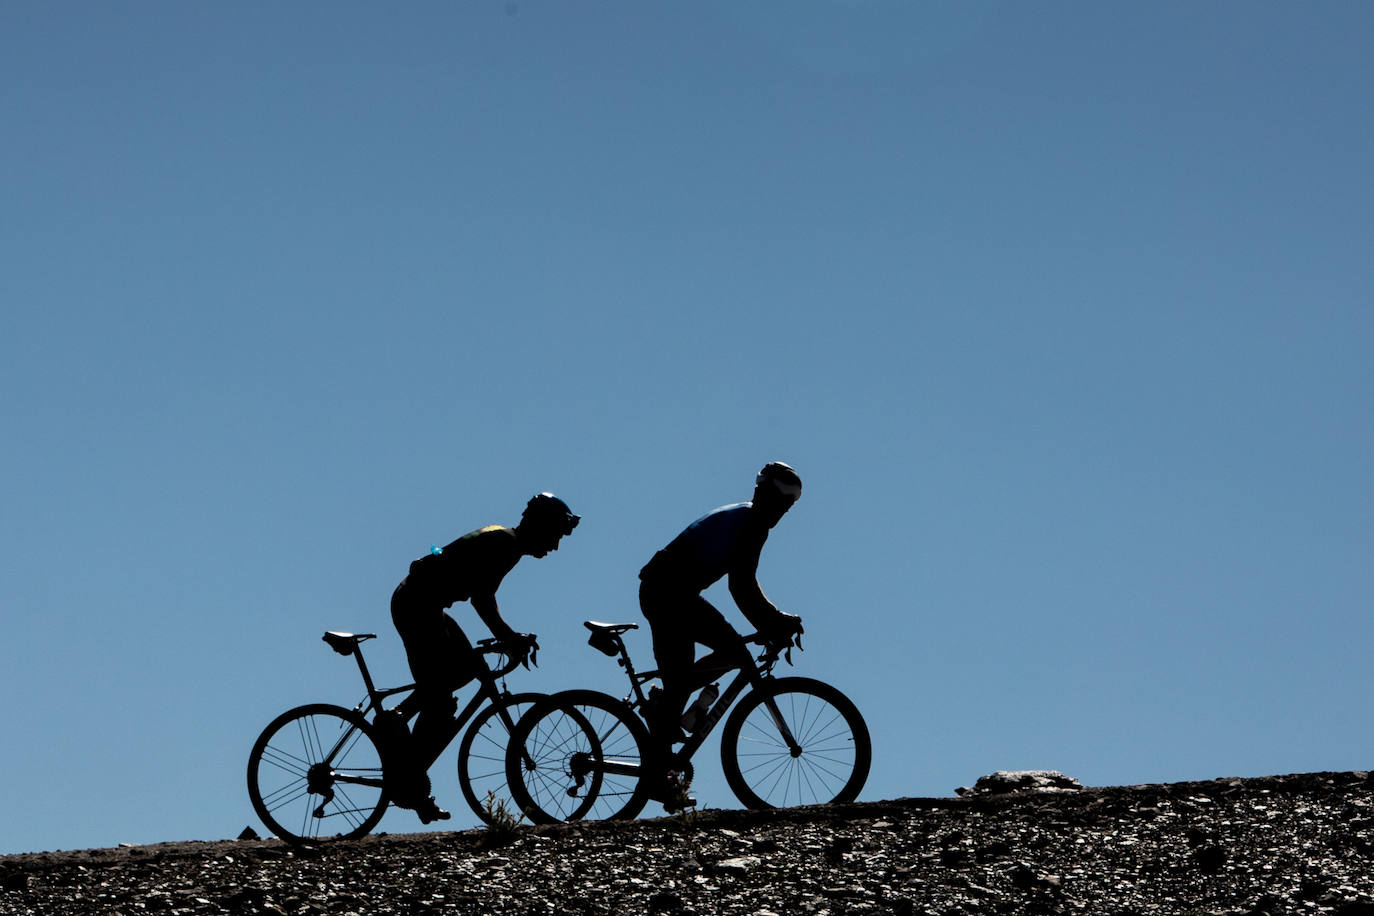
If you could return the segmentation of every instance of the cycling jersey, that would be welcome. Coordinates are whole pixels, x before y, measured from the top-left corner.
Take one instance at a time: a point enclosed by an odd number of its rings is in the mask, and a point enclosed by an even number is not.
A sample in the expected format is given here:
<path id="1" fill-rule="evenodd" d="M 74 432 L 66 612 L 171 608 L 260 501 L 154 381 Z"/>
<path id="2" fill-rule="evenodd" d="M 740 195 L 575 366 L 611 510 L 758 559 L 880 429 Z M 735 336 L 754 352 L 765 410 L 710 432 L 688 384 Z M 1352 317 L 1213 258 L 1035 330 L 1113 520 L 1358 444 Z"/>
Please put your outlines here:
<path id="1" fill-rule="evenodd" d="M 494 596 L 504 576 L 514 567 L 521 555 L 514 530 L 499 526 L 489 526 L 464 535 L 438 551 L 414 560 L 406 578 L 397 586 L 391 601 L 392 620 L 403 642 L 415 681 L 445 701 L 454 684 L 466 683 L 479 667 L 472 645 L 463 630 L 444 609 L 459 601 L 486 599 L 492 610 L 477 609 L 490 629 L 502 625 L 498 615 L 492 621 L 486 617 L 496 614 Z"/>
<path id="2" fill-rule="evenodd" d="M 662 550 L 658 552 L 641 571 L 640 578 L 647 582 L 684 587 L 700 592 L 727 575 L 742 574 L 752 579 L 756 569 L 760 553 L 768 535 L 768 527 L 758 524 L 752 512 L 752 503 L 745 502 L 720 507 L 693 522 Z"/>
<path id="3" fill-rule="evenodd" d="M 401 585 L 408 600 L 446 608 L 457 602 L 469 600 L 475 595 L 494 595 L 506 574 L 511 571 L 522 556 L 514 529 L 493 525 L 463 535 L 440 550 L 420 557 L 411 564 L 408 575 Z"/>

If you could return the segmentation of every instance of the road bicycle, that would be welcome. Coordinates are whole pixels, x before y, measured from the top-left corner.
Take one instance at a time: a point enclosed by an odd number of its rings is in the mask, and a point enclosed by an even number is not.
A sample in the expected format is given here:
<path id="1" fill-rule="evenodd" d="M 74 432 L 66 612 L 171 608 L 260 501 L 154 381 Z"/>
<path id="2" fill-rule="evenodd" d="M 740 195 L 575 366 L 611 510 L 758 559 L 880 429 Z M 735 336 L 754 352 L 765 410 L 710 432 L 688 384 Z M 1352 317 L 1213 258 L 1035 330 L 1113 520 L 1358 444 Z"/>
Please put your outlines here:
<path id="1" fill-rule="evenodd" d="M 379 690 L 374 684 L 362 654 L 361 644 L 376 635 L 329 631 L 322 638 L 337 654 L 355 657 L 367 694 L 353 709 L 325 703 L 306 704 L 284 712 L 265 728 L 250 751 L 247 770 L 248 791 L 254 810 L 275 836 L 290 842 L 357 838 L 376 828 L 390 802 L 383 762 L 410 735 L 404 726 L 420 711 L 413 684 Z M 480 661 L 475 695 L 454 721 L 444 743 L 445 749 L 471 721 L 458 748 L 457 766 L 460 786 L 466 802 L 483 822 L 491 823 L 501 810 L 513 813 L 504 773 L 505 752 L 514 723 L 544 694 L 508 692 L 502 680 L 525 660 L 525 645 L 515 649 L 491 638 L 478 641 L 475 655 Z M 383 703 L 405 694 L 405 698 L 388 710 Z M 494 668 L 486 659 L 496 655 Z"/>
<path id="2" fill-rule="evenodd" d="M 727 785 L 747 808 L 765 808 L 853 801 L 864 787 L 873 757 L 869 731 L 856 705 L 833 686 L 808 677 L 774 677 L 773 670 L 783 656 L 791 663 L 790 646 L 778 646 L 754 634 L 745 641 L 763 648 L 753 664 L 742 667 L 709 708 L 668 764 L 681 784 L 691 783 L 691 759 L 727 712 L 720 747 Z M 593 690 L 575 689 L 553 694 L 527 710 L 512 732 L 506 754 L 506 778 L 515 806 L 535 824 L 589 817 L 600 819 L 629 819 L 638 815 L 650 798 L 656 767 L 647 762 L 652 746 L 645 714 L 657 691 L 645 692 L 645 684 L 661 675 L 658 671 L 636 672 L 622 635 L 638 624 L 586 621 L 591 646 L 616 659 L 628 676 L 631 691 L 622 699 Z"/>

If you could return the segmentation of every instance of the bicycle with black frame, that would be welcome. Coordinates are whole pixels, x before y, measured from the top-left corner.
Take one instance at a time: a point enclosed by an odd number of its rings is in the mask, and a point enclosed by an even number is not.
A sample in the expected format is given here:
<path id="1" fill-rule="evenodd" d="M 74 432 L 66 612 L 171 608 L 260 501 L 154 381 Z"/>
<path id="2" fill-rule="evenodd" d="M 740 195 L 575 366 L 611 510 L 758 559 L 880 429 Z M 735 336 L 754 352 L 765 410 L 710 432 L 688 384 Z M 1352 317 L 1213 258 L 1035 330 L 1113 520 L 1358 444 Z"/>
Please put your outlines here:
<path id="1" fill-rule="evenodd" d="M 629 679 L 630 691 L 623 699 L 585 688 L 563 691 L 545 698 L 526 711 L 512 732 L 506 755 L 506 779 L 515 805 L 535 824 L 583 818 L 624 819 L 636 817 L 653 795 L 672 811 L 694 803 L 684 793 L 693 776 L 692 758 L 722 718 L 721 759 L 728 786 L 747 808 L 766 808 L 853 801 L 866 783 L 872 757 L 870 733 L 854 702 L 832 686 L 809 677 L 775 677 L 774 668 L 783 658 L 790 664 L 793 641 L 781 645 L 754 634 L 744 640 L 762 649 L 752 664 L 715 673 L 738 672 L 722 691 L 717 684 L 708 685 L 684 715 L 684 746 L 663 761 L 651 742 L 645 714 L 655 714 L 658 690 L 644 687 L 659 671 L 636 671 L 623 637 L 638 624 L 586 621 L 590 645 L 616 660 Z M 681 788 L 678 797 L 663 797 L 662 779 Z M 794 642 L 800 649 L 800 626 Z"/>
<path id="2" fill-rule="evenodd" d="M 284 712 L 268 725 L 250 750 L 247 772 L 248 791 L 254 810 L 275 836 L 292 843 L 361 837 L 374 829 L 389 806 L 400 766 L 387 767 L 387 761 L 404 759 L 410 734 L 407 723 L 420 711 L 413 684 L 383 689 L 376 688 L 362 654 L 361 644 L 376 635 L 329 631 L 322 638 L 335 652 L 355 659 L 367 693 L 352 709 L 325 703 L 308 704 Z M 511 646 L 494 638 L 477 642 L 476 694 L 453 721 L 444 749 L 462 732 L 457 759 L 458 778 L 465 800 L 480 819 L 491 824 L 503 808 L 508 815 L 519 813 L 511 805 L 503 766 L 509 736 L 522 714 L 545 696 L 535 692 L 510 693 L 503 679 L 521 664 L 534 664 L 538 646 L 532 640 Z M 403 695 L 400 702 L 388 708 L 383 704 Z"/>

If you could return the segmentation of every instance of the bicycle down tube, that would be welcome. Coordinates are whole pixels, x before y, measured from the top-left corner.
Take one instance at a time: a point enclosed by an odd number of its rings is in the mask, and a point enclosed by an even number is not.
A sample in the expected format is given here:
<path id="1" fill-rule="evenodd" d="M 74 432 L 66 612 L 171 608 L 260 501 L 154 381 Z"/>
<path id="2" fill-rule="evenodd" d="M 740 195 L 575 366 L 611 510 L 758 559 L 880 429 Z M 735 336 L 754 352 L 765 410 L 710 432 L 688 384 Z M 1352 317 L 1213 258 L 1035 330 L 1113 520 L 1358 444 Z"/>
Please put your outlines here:
<path id="1" fill-rule="evenodd" d="M 680 750 L 672 756 L 685 762 L 690 761 L 705 742 L 719 722 L 724 718 L 738 698 L 757 681 L 762 680 L 756 669 L 739 669 L 736 676 L 721 694 L 708 712 L 702 726 L 690 734 Z M 635 777 L 641 774 L 641 765 L 603 757 L 596 765 L 603 772 L 617 775 Z M 790 747 L 795 747 L 795 742 L 770 697 L 768 705 Z M 656 676 L 658 672 L 642 672 L 646 679 Z M 604 741 L 607 734 L 597 736 Z"/>

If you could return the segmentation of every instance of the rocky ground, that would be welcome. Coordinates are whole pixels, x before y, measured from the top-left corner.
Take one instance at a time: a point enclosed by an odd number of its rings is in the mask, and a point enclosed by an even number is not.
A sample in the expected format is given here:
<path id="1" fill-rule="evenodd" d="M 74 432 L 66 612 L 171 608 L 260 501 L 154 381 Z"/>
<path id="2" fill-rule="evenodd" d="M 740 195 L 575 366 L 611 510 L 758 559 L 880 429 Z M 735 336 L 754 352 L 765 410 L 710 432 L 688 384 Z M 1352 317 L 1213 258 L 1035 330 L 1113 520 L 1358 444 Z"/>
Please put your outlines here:
<path id="1" fill-rule="evenodd" d="M 508 836 L 488 830 L 394 836 L 295 850 L 271 840 L 179 844 L 0 857 L 0 914 L 423 914 L 805 914 L 1272 914 L 1374 915 L 1374 779 L 1365 773 L 1326 773 L 1132 787 L 1012 791 L 984 785 L 955 798 L 899 800 L 770 812 L 715 811 L 620 824 L 600 823 L 517 829 Z"/>

